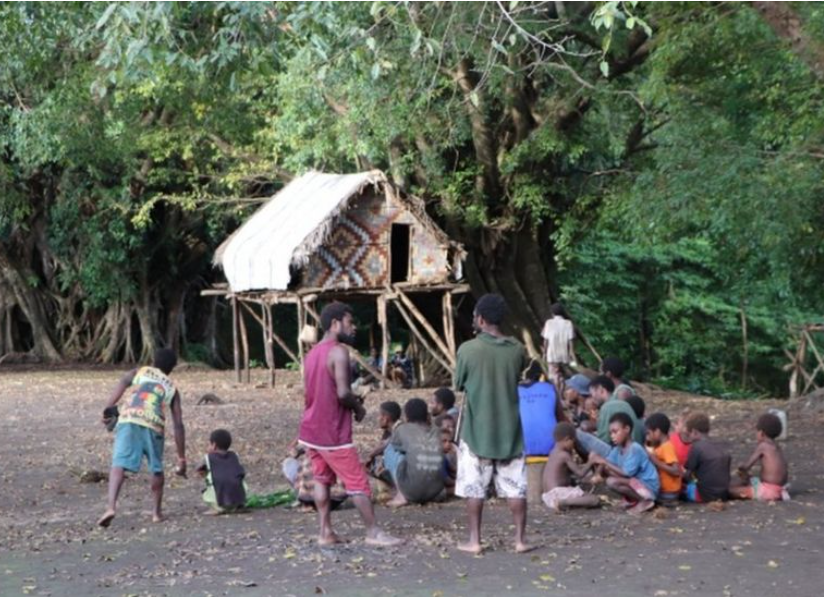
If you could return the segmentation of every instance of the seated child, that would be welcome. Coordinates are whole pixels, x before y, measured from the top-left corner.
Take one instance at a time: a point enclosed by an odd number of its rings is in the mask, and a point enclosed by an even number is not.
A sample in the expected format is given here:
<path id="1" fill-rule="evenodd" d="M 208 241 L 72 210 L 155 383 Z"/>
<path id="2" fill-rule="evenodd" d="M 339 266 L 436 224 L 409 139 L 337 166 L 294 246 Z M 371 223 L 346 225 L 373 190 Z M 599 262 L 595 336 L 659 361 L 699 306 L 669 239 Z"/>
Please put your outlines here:
<path id="1" fill-rule="evenodd" d="M 232 439 L 231 435 L 227 430 L 217 429 L 211 433 L 209 450 L 205 457 L 205 462 L 197 470 L 206 478 L 206 487 L 203 491 L 203 500 L 211 506 L 213 512 L 217 514 L 241 510 L 246 505 L 246 496 L 245 471 L 239 461 L 237 454 L 230 450 Z"/>
<path id="2" fill-rule="evenodd" d="M 375 448 L 370 451 L 364 459 L 363 463 L 368 473 L 377 478 L 389 481 L 383 474 L 385 469 L 383 463 L 382 456 L 392 434 L 393 429 L 397 426 L 401 416 L 401 409 L 399 403 L 392 401 L 388 401 L 381 404 L 379 408 L 378 419 L 378 425 L 382 432 L 381 439 Z"/>
<path id="3" fill-rule="evenodd" d="M 297 438 L 290 443 L 288 450 L 289 455 L 282 463 L 282 473 L 296 494 L 297 502 L 305 512 L 317 510 L 314 499 L 314 482 L 311 461 L 304 447 L 298 444 Z M 337 482 L 330 490 L 330 506 L 332 510 L 338 509 L 346 500 L 348 496 L 341 483 Z"/>
<path id="4" fill-rule="evenodd" d="M 583 478 L 592 466 L 591 464 L 580 465 L 575 462 L 573 454 L 576 435 L 574 425 L 565 421 L 557 424 L 553 433 L 555 443 L 547 461 L 543 474 L 542 493 L 542 500 L 549 508 L 558 512 L 565 507 L 578 507 L 593 508 L 599 506 L 600 501 L 597 496 L 585 493 L 580 487 L 573 485 L 572 480 L 573 475 L 579 480 Z"/>
<path id="5" fill-rule="evenodd" d="M 438 423 L 441 416 L 448 415 L 457 419 L 459 409 L 455 406 L 456 400 L 454 392 L 449 388 L 445 387 L 441 387 L 434 392 L 430 402 L 430 410 L 433 420 Z"/>
<path id="6" fill-rule="evenodd" d="M 426 401 L 418 398 L 408 400 L 404 407 L 405 422 L 397 426 L 393 432 L 389 444 L 384 452 L 384 464 L 391 475 L 397 489 L 396 495 L 387 505 L 396 507 L 405 505 L 410 502 L 422 504 L 434 500 L 444 491 L 443 464 L 444 457 L 440 430 L 430 425 Z"/>
<path id="7" fill-rule="evenodd" d="M 582 374 L 576 374 L 566 380 L 565 382 L 563 394 L 564 405 L 569 411 L 574 424 L 579 425 L 582 420 L 586 420 L 588 416 L 584 407 L 585 401 L 590 395 L 590 382 L 589 378 Z"/>
<path id="8" fill-rule="evenodd" d="M 675 420 L 672 431 L 668 437 L 675 450 L 679 464 L 683 469 L 686 465 L 690 450 L 691 445 L 689 441 L 688 433 L 686 427 L 686 421 L 692 414 L 689 409 L 684 409 Z"/>
<path id="9" fill-rule="evenodd" d="M 594 450 L 590 452 L 589 462 L 599 466 L 599 474 L 605 477 L 609 488 L 624 497 L 632 513 L 642 513 L 654 507 L 656 498 L 660 488 L 659 476 L 646 451 L 641 445 L 633 441 L 633 420 L 627 413 L 618 412 L 611 417 L 609 424 L 610 438 L 614 446 L 605 458 Z"/>
<path id="10" fill-rule="evenodd" d="M 776 415 L 769 413 L 760 416 L 756 425 L 757 447 L 747 462 L 738 468 L 742 482 L 732 484 L 729 489 L 730 497 L 736 499 L 753 499 L 761 501 L 777 501 L 790 499 L 787 489 L 788 473 L 788 465 L 782 450 L 774 440 L 782 433 L 782 422 Z M 756 463 L 760 463 L 761 471 L 760 477 L 749 477 L 749 471 Z"/>
<path id="11" fill-rule="evenodd" d="M 649 458 L 657 469 L 659 474 L 660 484 L 659 500 L 666 505 L 672 505 L 678 500 L 682 487 L 682 469 L 678 462 L 674 446 L 669 440 L 670 421 L 664 413 L 654 413 L 645 420 Z"/>
<path id="12" fill-rule="evenodd" d="M 694 413 L 686 420 L 686 428 L 691 446 L 683 476 L 687 483 L 685 495 L 687 501 L 698 503 L 705 503 L 720 500 L 727 500 L 729 495 L 731 457 L 725 448 L 719 443 L 709 438 L 710 426 L 709 418 L 704 413 Z"/>
<path id="13" fill-rule="evenodd" d="M 458 458 L 457 446 L 454 440 L 455 428 L 454 419 L 447 415 L 441 419 L 440 430 L 443 455 L 443 476 L 447 496 L 453 496 L 457 474 L 457 456 Z"/>
<path id="14" fill-rule="evenodd" d="M 579 418 L 578 428 L 582 431 L 588 433 L 595 433 L 597 430 L 597 423 L 599 412 L 598 404 L 593 398 L 586 398 L 583 403 L 583 411 Z"/>
<path id="15" fill-rule="evenodd" d="M 644 400 L 636 394 L 634 394 L 629 396 L 624 399 L 631 407 L 637 418 L 639 422 L 643 425 L 644 418 L 646 405 Z"/>

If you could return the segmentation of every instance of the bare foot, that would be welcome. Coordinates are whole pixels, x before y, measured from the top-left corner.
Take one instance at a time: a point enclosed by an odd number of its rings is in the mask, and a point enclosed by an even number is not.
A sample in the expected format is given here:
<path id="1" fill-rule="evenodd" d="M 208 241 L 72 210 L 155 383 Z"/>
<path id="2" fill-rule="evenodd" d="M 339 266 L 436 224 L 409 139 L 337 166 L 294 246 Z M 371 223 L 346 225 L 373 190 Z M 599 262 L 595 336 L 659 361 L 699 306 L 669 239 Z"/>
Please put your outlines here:
<path id="1" fill-rule="evenodd" d="M 632 514 L 638 515 L 644 512 L 651 510 L 655 505 L 654 501 L 650 500 L 642 500 L 634 506 L 627 511 Z"/>
<path id="2" fill-rule="evenodd" d="M 484 549 L 480 543 L 466 542 L 468 543 L 462 543 L 457 545 L 457 550 L 474 555 L 480 555 Z"/>
<path id="3" fill-rule="evenodd" d="M 165 516 L 161 513 L 154 513 L 152 517 L 153 524 L 154 523 L 159 523 L 165 521 Z"/>
<path id="4" fill-rule="evenodd" d="M 322 547 L 330 547 L 343 542 L 333 531 L 327 535 L 318 537 L 318 545 Z"/>
<path id="5" fill-rule="evenodd" d="M 521 542 L 516 542 L 515 547 L 515 552 L 519 554 L 526 553 L 534 550 L 538 546 L 529 545 L 525 543 Z"/>
<path id="6" fill-rule="evenodd" d="M 108 528 L 115 517 L 116 514 L 114 510 L 108 509 L 101 518 L 97 522 L 98 526 L 105 528 Z"/>
<path id="7" fill-rule="evenodd" d="M 387 507 L 394 508 L 402 507 L 409 504 L 404 496 L 399 492 L 394 496 L 394 497 L 385 504 Z"/>
<path id="8" fill-rule="evenodd" d="M 373 536 L 367 536 L 365 541 L 367 545 L 377 547 L 392 547 L 404 543 L 404 540 L 392 536 L 382 530 L 378 530 Z"/>

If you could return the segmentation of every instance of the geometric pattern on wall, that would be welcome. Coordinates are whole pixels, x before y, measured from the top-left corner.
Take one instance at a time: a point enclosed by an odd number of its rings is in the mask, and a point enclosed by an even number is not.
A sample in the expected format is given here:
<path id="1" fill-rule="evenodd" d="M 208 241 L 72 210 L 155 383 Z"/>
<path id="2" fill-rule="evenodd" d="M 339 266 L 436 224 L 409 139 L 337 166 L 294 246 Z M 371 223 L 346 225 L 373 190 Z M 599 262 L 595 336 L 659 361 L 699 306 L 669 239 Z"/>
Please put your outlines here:
<path id="1" fill-rule="evenodd" d="M 390 266 L 389 259 L 389 244 L 392 224 L 398 222 L 412 224 L 410 275 L 420 282 L 446 281 L 446 254 L 433 235 L 420 226 L 416 226 L 417 220 L 408 210 L 394 206 L 388 206 L 384 198 L 372 195 L 362 198 L 337 217 L 328 238 L 311 257 L 303 273 L 302 286 L 309 288 L 382 288 L 388 280 Z"/>

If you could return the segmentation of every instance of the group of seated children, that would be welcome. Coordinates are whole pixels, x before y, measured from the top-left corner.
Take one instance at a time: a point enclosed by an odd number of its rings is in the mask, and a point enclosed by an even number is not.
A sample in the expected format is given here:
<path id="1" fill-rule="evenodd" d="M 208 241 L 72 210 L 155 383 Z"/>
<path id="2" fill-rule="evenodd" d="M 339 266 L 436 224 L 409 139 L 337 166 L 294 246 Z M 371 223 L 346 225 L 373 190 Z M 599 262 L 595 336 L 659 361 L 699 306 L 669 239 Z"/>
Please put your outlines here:
<path id="1" fill-rule="evenodd" d="M 604 359 L 601 375 L 591 380 L 580 374 L 565 380 L 564 396 L 571 423 L 564 413 L 557 413 L 557 403 L 546 402 L 543 418 L 552 422 L 554 443 L 543 471 L 542 501 L 556 511 L 569 507 L 596 507 L 599 503 L 597 496 L 585 493 L 579 483 L 589 483 L 593 487 L 603 481 L 609 489 L 623 498 L 624 505 L 634 514 L 650 510 L 657 503 L 670 506 L 680 500 L 702 503 L 731 499 L 787 500 L 788 464 L 776 440 L 782 431 L 782 422 L 776 415 L 769 413 L 760 416 L 756 424 L 757 447 L 746 463 L 738 468 L 739 480 L 731 480 L 730 466 L 731 456 L 722 444 L 709 437 L 710 421 L 706 414 L 682 412 L 673 425 L 664 413 L 654 413 L 645 418 L 645 403 L 623 379 L 623 365 L 617 358 Z M 522 410 L 525 445 L 530 446 L 529 436 L 538 425 L 530 418 L 525 418 Z M 749 477 L 749 470 L 760 464 L 760 477 Z M 576 460 L 576 454 L 582 457 L 580 465 Z M 535 375 L 528 372 L 527 379 Z"/>
<path id="2" fill-rule="evenodd" d="M 372 477 L 394 488 L 394 496 L 386 504 L 395 508 L 410 503 L 422 504 L 438 500 L 452 493 L 457 472 L 457 455 L 454 439 L 457 412 L 454 393 L 446 387 L 436 390 L 430 401 L 430 405 L 420 398 L 411 398 L 403 407 L 403 421 L 400 420 L 401 408 L 395 401 L 381 404 L 379 414 L 379 425 L 383 433 L 381 440 L 366 456 L 363 463 Z"/>

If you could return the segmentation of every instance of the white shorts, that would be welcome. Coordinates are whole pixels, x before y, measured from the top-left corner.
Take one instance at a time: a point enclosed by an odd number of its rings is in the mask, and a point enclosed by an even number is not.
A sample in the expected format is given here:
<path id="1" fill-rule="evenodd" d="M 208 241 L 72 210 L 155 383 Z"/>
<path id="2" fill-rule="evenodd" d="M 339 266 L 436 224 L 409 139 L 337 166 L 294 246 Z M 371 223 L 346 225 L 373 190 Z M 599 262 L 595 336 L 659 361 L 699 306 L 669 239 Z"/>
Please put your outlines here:
<path id="1" fill-rule="evenodd" d="M 525 499 L 527 494 L 527 478 L 525 460 L 523 456 L 507 460 L 496 460 L 478 457 L 471 451 L 466 443 L 461 441 L 459 445 L 458 455 L 457 476 L 455 488 L 455 494 L 463 498 L 486 499 L 491 484 L 494 478 L 497 497 L 512 499 Z"/>
<path id="2" fill-rule="evenodd" d="M 583 497 L 585 494 L 581 488 L 576 486 L 577 487 L 556 487 L 547 492 L 542 494 L 542 500 L 547 507 L 558 510 L 559 506 L 559 502 L 569 499 Z"/>

